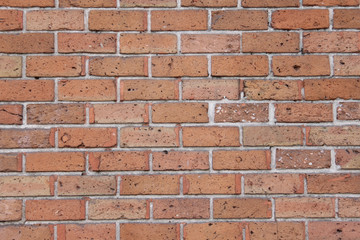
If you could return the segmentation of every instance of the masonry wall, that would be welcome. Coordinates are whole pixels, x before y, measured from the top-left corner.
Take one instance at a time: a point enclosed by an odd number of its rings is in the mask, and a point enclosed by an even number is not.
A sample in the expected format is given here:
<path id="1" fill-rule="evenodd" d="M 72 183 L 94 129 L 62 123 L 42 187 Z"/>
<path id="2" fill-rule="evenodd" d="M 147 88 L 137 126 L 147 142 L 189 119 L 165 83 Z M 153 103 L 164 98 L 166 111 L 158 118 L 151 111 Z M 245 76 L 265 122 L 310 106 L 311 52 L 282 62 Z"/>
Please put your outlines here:
<path id="1" fill-rule="evenodd" d="M 107 0 L 0 0 L 0 239 L 43 240 L 48 239 L 141 240 L 264 239 L 316 240 L 327 239 L 360 240 L 360 54 L 360 17 L 359 0 Z"/>

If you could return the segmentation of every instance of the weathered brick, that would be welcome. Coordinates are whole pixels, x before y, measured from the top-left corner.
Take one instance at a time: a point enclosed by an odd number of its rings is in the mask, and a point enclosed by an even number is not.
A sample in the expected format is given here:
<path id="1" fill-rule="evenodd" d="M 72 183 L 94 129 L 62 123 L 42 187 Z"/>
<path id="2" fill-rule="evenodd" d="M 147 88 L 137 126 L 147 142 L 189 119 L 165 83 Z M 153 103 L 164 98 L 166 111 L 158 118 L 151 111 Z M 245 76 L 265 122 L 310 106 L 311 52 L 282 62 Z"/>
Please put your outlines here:
<path id="1" fill-rule="evenodd" d="M 58 172 L 69 171 L 85 171 L 85 154 L 81 152 L 43 152 L 39 153 L 26 153 L 26 172 L 53 172 L 60 171 Z"/>
<path id="2" fill-rule="evenodd" d="M 345 99 L 360 99 L 360 79 L 352 79 L 346 78 L 348 79 L 308 79 L 304 80 L 305 100 L 333 100 L 338 98 Z"/>
<path id="3" fill-rule="evenodd" d="M 301 198 L 277 198 L 275 201 L 276 206 L 276 210 L 275 214 L 277 218 L 335 218 L 335 198 L 315 198 L 303 197 Z"/>
<path id="4" fill-rule="evenodd" d="M 267 7 L 265 8 L 272 7 L 298 7 L 299 5 L 299 0 L 242 0 L 242 2 L 241 3 L 243 7 Z"/>
<path id="5" fill-rule="evenodd" d="M 336 29 L 360 29 L 360 10 L 358 9 L 336 9 L 334 10 L 333 23 L 333 27 Z"/>
<path id="6" fill-rule="evenodd" d="M 359 0 L 303 0 L 303 5 L 306 6 L 359 6 Z"/>
<path id="7" fill-rule="evenodd" d="M 91 8 L 95 8 L 99 7 L 100 8 L 104 8 L 111 7 L 116 8 L 117 4 L 116 5 L 116 0 L 60 0 L 59 2 L 59 6 L 62 7 L 76 7 Z"/>
<path id="8" fill-rule="evenodd" d="M 245 104 L 247 103 L 238 104 L 232 103 L 234 104 L 216 104 L 215 109 L 215 122 L 267 122 L 269 113 L 268 104 Z"/>
<path id="9" fill-rule="evenodd" d="M 155 77 L 181 77 L 186 76 L 199 77 L 208 76 L 208 61 L 206 56 L 162 56 L 158 57 L 153 57 L 151 62 L 152 68 L 152 75 Z"/>
<path id="10" fill-rule="evenodd" d="M 0 235 L 8 237 L 9 239 L 24 240 L 37 240 L 41 239 L 48 240 L 52 240 L 54 236 L 54 231 L 53 226 L 49 225 L 2 225 L 4 226 L 0 226 Z"/>
<path id="11" fill-rule="evenodd" d="M 353 240 L 357 240 L 360 233 L 360 223 L 358 222 L 309 222 L 308 228 L 309 236 L 309 240 L 336 240 L 340 239 Z"/>
<path id="12" fill-rule="evenodd" d="M 27 124 L 78 124 L 85 123 L 85 106 L 82 104 L 28 104 L 27 107 Z"/>
<path id="13" fill-rule="evenodd" d="M 1 19 L 0 24 L 0 31 L 4 31 L 21 30 L 23 29 L 23 11 L 15 10 L 0 10 Z"/>
<path id="14" fill-rule="evenodd" d="M 120 224 L 120 239 L 138 239 L 149 240 L 153 239 L 162 240 L 176 240 L 180 234 L 180 226 L 177 224 L 142 224 L 134 223 L 136 224 L 128 223 Z"/>
<path id="15" fill-rule="evenodd" d="M 117 141 L 117 128 L 58 128 L 58 142 L 60 148 L 64 148 L 68 147 L 73 148 L 81 148 L 108 147 L 112 147 L 116 145 Z"/>
<path id="16" fill-rule="evenodd" d="M 152 154 L 153 170 L 157 171 L 176 170 L 209 170 L 209 153 L 204 151 L 195 151 L 197 152 L 191 151 L 164 151 L 162 152 L 153 152 Z"/>
<path id="17" fill-rule="evenodd" d="M 242 235 L 242 227 L 240 223 L 232 222 L 216 222 L 214 223 L 189 223 L 185 224 L 184 229 L 184 239 L 187 240 L 210 239 L 214 239 L 243 240 Z"/>
<path id="18" fill-rule="evenodd" d="M 297 240 L 301 240 L 305 239 L 305 226 L 304 222 L 250 222 L 246 224 L 246 239 L 253 240 L 260 240 L 264 239 L 269 240 L 288 239 Z"/>
<path id="19" fill-rule="evenodd" d="M 317 174 L 319 175 L 313 174 L 308 174 L 307 179 L 308 193 L 328 194 L 341 193 L 351 193 L 358 194 L 360 191 L 360 175 L 354 174 Z"/>
<path id="20" fill-rule="evenodd" d="M 152 105 L 152 121 L 155 123 L 187 123 L 185 122 L 205 123 L 209 121 L 208 112 L 208 103 L 160 103 Z"/>
<path id="21" fill-rule="evenodd" d="M 0 6 L 13 7 L 53 7 L 55 6 L 55 1 L 53 0 L 33 0 L 29 1 L 17 0 L 0 0 Z"/>
<path id="22" fill-rule="evenodd" d="M 224 146 L 233 147 L 240 146 L 239 135 L 239 131 L 238 127 L 183 127 L 182 134 L 183 132 L 183 145 L 186 147 L 196 146 L 197 147 L 226 147 Z"/>
<path id="23" fill-rule="evenodd" d="M 123 195 L 174 195 L 179 194 L 180 190 L 180 181 L 179 176 L 173 175 L 136 175 L 138 176 L 130 175 L 121 176 L 120 194 Z"/>
<path id="24" fill-rule="evenodd" d="M 47 33 L 21 33 L 19 34 L 0 34 L 0 52 L 7 53 L 54 53 L 54 35 Z"/>
<path id="25" fill-rule="evenodd" d="M 339 206 L 338 204 L 339 217 L 355 218 L 359 218 L 360 216 L 360 200 L 357 198 L 339 198 L 338 202 Z"/>
<path id="26" fill-rule="evenodd" d="M 10 199 L 12 200 L 0 200 L 0 221 L 6 221 L 4 222 L 13 221 L 17 221 L 21 220 L 22 216 L 22 201 L 20 200 Z M 0 231 L 1 233 L 1 229 L 0 227 Z"/>
<path id="27" fill-rule="evenodd" d="M 340 120 L 360 120 L 360 103 L 356 102 L 340 102 L 338 107 L 337 110 L 337 119 Z"/>
<path id="28" fill-rule="evenodd" d="M 240 35 L 220 34 L 183 34 L 181 37 L 181 52 L 184 53 L 218 53 L 216 52 L 223 53 L 227 53 L 240 52 Z"/>
<path id="29" fill-rule="evenodd" d="M 259 10 L 239 10 L 235 11 L 231 10 L 225 10 L 221 11 L 212 11 L 212 18 L 211 28 L 214 30 L 264 30 L 268 29 L 268 15 L 267 11 Z"/>
<path id="30" fill-rule="evenodd" d="M 18 172 L 22 170 L 22 154 L 10 153 L 6 153 L 4 154 L 0 154 L 0 172 Z"/>
<path id="31" fill-rule="evenodd" d="M 276 149 L 276 168 L 281 169 L 313 169 L 330 168 L 331 164 L 331 155 L 329 150 L 309 150 L 297 149 L 293 150 L 287 149 Z"/>
<path id="32" fill-rule="evenodd" d="M 89 68 L 90 75 L 101 76 L 148 76 L 148 57 L 96 57 L 90 59 Z"/>
<path id="33" fill-rule="evenodd" d="M 275 104 L 275 118 L 277 122 L 333 122 L 332 109 L 332 104 L 295 103 L 282 103 L 280 104 Z"/>
<path id="34" fill-rule="evenodd" d="M 61 53 L 116 53 L 116 44 L 117 38 L 115 34 L 106 34 L 84 33 L 58 33 L 58 51 Z"/>
<path id="35" fill-rule="evenodd" d="M 248 194 L 300 194 L 304 193 L 304 176 L 297 174 L 248 174 L 244 176 L 245 180 L 245 193 Z"/>
<path id="36" fill-rule="evenodd" d="M 21 105 L 0 105 L 0 124 L 13 124 L 20 125 L 22 124 L 23 116 L 23 106 Z"/>
<path id="37" fill-rule="evenodd" d="M 360 66 L 359 68 L 360 61 L 360 57 L 358 56 L 334 56 L 334 75 L 341 76 L 356 76 L 360 75 Z"/>
<path id="38" fill-rule="evenodd" d="M 54 136 L 55 132 L 48 129 L 0 129 L 0 148 L 6 148 L 4 149 L 15 148 L 50 148 L 54 146 Z"/>
<path id="39" fill-rule="evenodd" d="M 80 10 L 36 10 L 27 12 L 26 17 L 26 29 L 34 31 L 41 30 L 46 31 L 69 30 L 84 30 L 84 11 Z"/>
<path id="40" fill-rule="evenodd" d="M 120 34 L 120 52 L 126 54 L 138 54 L 155 53 L 159 54 L 176 53 L 177 51 L 177 39 L 176 35 L 172 34 L 156 34 L 143 33 L 139 34 Z"/>
<path id="41" fill-rule="evenodd" d="M 271 24 L 273 28 L 278 29 L 284 29 L 288 30 L 295 29 L 321 29 L 328 28 L 330 24 L 329 17 L 329 11 L 326 9 L 307 9 L 303 10 L 277 10 L 272 13 L 272 20 Z"/>
<path id="42" fill-rule="evenodd" d="M 337 149 L 336 151 L 335 149 L 336 157 L 336 164 L 342 168 L 340 169 L 360 169 L 360 149 Z"/>
<path id="43" fill-rule="evenodd" d="M 120 4 L 122 8 L 123 7 L 125 8 L 132 7 L 172 7 L 176 7 L 176 0 L 122 0 Z"/>
<path id="44" fill-rule="evenodd" d="M 54 89 L 54 80 L 0 80 L 0 88 L 3 91 L 0 91 L 0 101 L 20 101 L 22 102 L 27 101 L 53 101 L 55 96 Z"/>
<path id="45" fill-rule="evenodd" d="M 151 31 L 184 31 L 207 30 L 207 11 L 203 10 L 179 10 L 175 11 L 151 11 Z"/>
<path id="46" fill-rule="evenodd" d="M 2 176 L 0 179 L 0 196 L 12 196 L 16 197 L 33 196 L 39 197 L 40 196 L 50 196 L 54 194 L 54 179 L 50 177 L 46 176 Z"/>
<path id="47" fill-rule="evenodd" d="M 10 78 L 21 77 L 22 75 L 22 60 L 20 56 L 0 56 L 0 78 L 6 77 Z"/>
<path id="48" fill-rule="evenodd" d="M 352 145 L 357 146 L 355 145 L 360 145 L 360 126 L 344 126 L 342 127 L 306 127 L 306 135 L 307 145 L 332 145 L 330 146 L 336 145 L 345 146 Z"/>
<path id="49" fill-rule="evenodd" d="M 181 6 L 186 7 L 236 7 L 237 5 L 237 0 L 204 0 L 200 1 L 186 0 L 182 0 L 181 2 Z"/>
<path id="50" fill-rule="evenodd" d="M 265 170 L 270 169 L 270 152 L 268 151 L 257 150 L 243 151 L 226 151 L 220 150 L 222 151 L 214 151 L 212 157 L 213 155 L 213 168 L 216 170 L 254 170 L 263 169 Z"/>
<path id="51" fill-rule="evenodd" d="M 114 224 L 80 224 L 82 225 L 76 224 L 68 224 L 64 225 L 58 225 L 57 228 L 57 239 L 61 240 L 72 239 L 94 239 L 111 240 L 116 238 L 116 225 Z"/>

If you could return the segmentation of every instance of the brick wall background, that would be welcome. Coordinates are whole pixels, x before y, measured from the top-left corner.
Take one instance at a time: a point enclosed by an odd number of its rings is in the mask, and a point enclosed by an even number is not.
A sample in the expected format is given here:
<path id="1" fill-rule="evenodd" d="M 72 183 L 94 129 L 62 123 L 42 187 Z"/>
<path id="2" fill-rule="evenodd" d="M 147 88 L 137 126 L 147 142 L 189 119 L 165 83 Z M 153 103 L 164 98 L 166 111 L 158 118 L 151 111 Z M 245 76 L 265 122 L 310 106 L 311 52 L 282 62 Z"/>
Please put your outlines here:
<path id="1" fill-rule="evenodd" d="M 156 239 L 196 240 L 210 239 L 360 240 L 360 79 L 360 17 L 359 0 L 49 0 L 0 0 L 0 239 L 45 240 L 99 239 L 103 240 Z"/>

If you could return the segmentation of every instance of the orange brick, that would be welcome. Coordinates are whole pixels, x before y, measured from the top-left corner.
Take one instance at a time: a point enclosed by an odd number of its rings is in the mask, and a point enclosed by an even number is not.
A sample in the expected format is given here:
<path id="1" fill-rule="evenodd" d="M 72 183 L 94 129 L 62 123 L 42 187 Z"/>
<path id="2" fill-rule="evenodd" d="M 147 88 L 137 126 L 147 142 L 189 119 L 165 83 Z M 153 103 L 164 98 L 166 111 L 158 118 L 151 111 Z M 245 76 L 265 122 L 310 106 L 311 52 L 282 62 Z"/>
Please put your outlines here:
<path id="1" fill-rule="evenodd" d="M 179 132 L 178 128 L 164 127 L 125 127 L 120 129 L 120 143 L 121 147 L 179 147 Z"/>
<path id="2" fill-rule="evenodd" d="M 2 176 L 0 179 L 0 196 L 11 196 L 15 197 L 34 196 L 38 197 L 41 196 L 50 196 L 54 194 L 54 185 L 52 177 L 42 176 Z"/>
<path id="3" fill-rule="evenodd" d="M 239 135 L 239 131 L 238 127 L 183 127 L 183 142 L 184 146 L 188 147 L 192 146 L 201 147 L 226 147 L 224 146 L 233 147 L 240 146 Z"/>
<path id="4" fill-rule="evenodd" d="M 110 10 L 112 11 L 106 10 L 94 10 L 89 12 L 89 30 L 102 31 L 145 31 L 147 28 L 147 11 L 118 11 Z"/>
<path id="5" fill-rule="evenodd" d="M 302 82 L 293 80 L 244 80 L 244 88 L 243 90 L 246 98 L 253 100 L 302 100 L 301 88 L 302 90 Z"/>
<path id="6" fill-rule="evenodd" d="M 339 198 L 339 203 L 338 201 L 339 207 L 338 205 L 339 211 L 339 217 L 343 217 L 354 218 L 354 217 L 359 218 L 360 216 L 360 200 L 357 198 Z"/>
<path id="7" fill-rule="evenodd" d="M 149 218 L 148 206 L 146 200 L 134 199 L 91 199 L 89 202 L 88 209 L 89 219 L 94 220 L 100 220 L 109 219 L 113 220 L 118 219 L 144 219 Z"/>
<path id="8" fill-rule="evenodd" d="M 212 11 L 212 18 L 211 28 L 214 30 L 264 30 L 268 29 L 268 15 L 267 11 L 259 10 L 239 10 L 235 11 L 231 10 L 225 10 L 221 11 Z"/>
<path id="9" fill-rule="evenodd" d="M 75 148 L 84 147 L 88 148 L 101 147 L 112 147 L 116 145 L 117 141 L 117 128 L 58 128 L 58 137 L 59 147 L 62 148 L 68 147 Z"/>
<path id="10" fill-rule="evenodd" d="M 22 216 L 22 201 L 20 200 L 16 200 L 10 199 L 12 200 L 0 200 L 0 210 L 1 214 L 0 217 L 0 221 L 7 221 L 5 222 L 12 221 L 17 221 L 21 220 Z M 1 229 L 0 231 L 1 233 Z"/>
<path id="11" fill-rule="evenodd" d="M 345 99 L 360 99 L 360 79 L 352 79 L 346 78 L 348 79 L 308 79 L 304 80 L 305 98 L 307 100 L 333 100 L 338 98 Z"/>
<path id="12" fill-rule="evenodd" d="M 23 106 L 21 105 L 0 105 L 0 124 L 13 124 L 20 125 L 22 124 L 23 116 Z"/>
<path id="13" fill-rule="evenodd" d="M 63 80 L 59 81 L 58 86 L 58 99 L 61 101 L 116 101 L 116 83 L 113 79 L 83 80 L 77 80 Z"/>
<path id="14" fill-rule="evenodd" d="M 240 35 L 220 34 L 183 34 L 181 37 L 181 52 L 184 53 L 213 53 L 211 52 L 218 53 L 216 52 L 223 53 L 227 53 L 240 52 Z"/>
<path id="15" fill-rule="evenodd" d="M 85 67 L 84 63 L 85 59 L 79 56 L 36 56 L 32 57 L 26 57 L 26 75 L 30 77 L 67 77 L 84 76 Z"/>
<path id="16" fill-rule="evenodd" d="M 212 61 L 212 76 L 266 76 L 269 74 L 269 70 L 268 57 L 266 56 L 254 55 L 252 56 L 249 55 L 245 56 L 212 56 L 211 63 Z"/>
<path id="17" fill-rule="evenodd" d="M 301 198 L 277 198 L 275 201 L 276 206 L 276 210 L 275 214 L 277 218 L 335 218 L 335 198 L 315 198 L 303 197 Z"/>
<path id="18" fill-rule="evenodd" d="M 203 10 L 179 10 L 175 11 L 151 11 L 151 31 L 184 31 L 207 30 L 207 21 L 208 17 L 207 15 L 207 11 Z"/>
<path id="19" fill-rule="evenodd" d="M 17 56 L 0 56 L 0 78 L 7 77 L 11 78 L 20 77 L 22 76 L 22 61 L 21 57 Z"/>
<path id="20" fill-rule="evenodd" d="M 305 226 L 304 222 L 250 222 L 246 224 L 246 239 L 253 240 L 260 240 L 264 239 L 268 240 L 287 239 L 297 240 L 301 240 L 305 239 Z"/>
<path id="21" fill-rule="evenodd" d="M 0 154 L 0 172 L 18 172 L 22 170 L 22 154 L 10 153 L 6 153 L 4 154 Z"/>
<path id="22" fill-rule="evenodd" d="M 232 103 L 234 104 L 216 104 L 215 109 L 215 122 L 267 122 L 269 113 L 268 104 L 247 104 L 243 103 L 239 104 Z"/>
<path id="23" fill-rule="evenodd" d="M 58 176 L 58 192 L 59 196 L 69 196 L 90 195 L 115 195 L 116 191 L 116 180 L 114 176 Z"/>
<path id="24" fill-rule="evenodd" d="M 61 240 L 72 239 L 82 239 L 86 238 L 91 239 L 96 239 L 109 240 L 116 239 L 116 225 L 114 224 L 81 224 L 83 225 L 75 224 L 67 224 L 65 225 L 58 225 L 57 232 L 57 239 Z"/>
<path id="25" fill-rule="evenodd" d="M 271 214 L 272 210 L 271 201 L 267 199 L 253 198 L 223 198 L 219 199 L 215 199 L 213 204 L 214 208 L 214 219 L 224 219 L 235 218 L 239 219 L 244 218 L 271 218 Z"/>
<path id="26" fill-rule="evenodd" d="M 89 166 L 90 170 L 95 171 L 140 171 L 149 170 L 149 165 L 148 161 L 149 157 L 149 152 L 129 151 L 119 151 L 117 152 L 99 152 L 89 153 Z"/>
<path id="27" fill-rule="evenodd" d="M 29 30 L 36 31 L 41 30 L 45 31 L 68 30 L 84 30 L 84 11 L 80 10 L 35 10 L 27 12 L 26 17 L 26 29 Z"/>
<path id="28" fill-rule="evenodd" d="M 0 23 L 0 31 L 4 31 L 21 30 L 23 29 L 23 11 L 13 10 L 0 10 L 0 13 L 2 21 Z"/>
<path id="29" fill-rule="evenodd" d="M 209 199 L 201 198 L 183 198 L 177 199 L 153 199 L 153 213 L 155 219 L 208 219 L 210 216 L 210 204 Z"/>
<path id="30" fill-rule="evenodd" d="M 303 5 L 306 6 L 359 6 L 359 0 L 303 0 Z"/>
<path id="31" fill-rule="evenodd" d="M 360 127 L 355 125 L 355 126 L 331 127 L 306 127 L 307 145 L 321 145 L 319 146 L 328 145 L 338 145 L 342 146 L 353 145 L 355 146 L 360 144 Z"/>
<path id="32" fill-rule="evenodd" d="M 208 152 L 192 151 L 164 151 L 162 152 L 153 152 L 152 155 L 153 166 L 153 170 L 157 171 L 176 170 L 209 170 L 209 156 Z"/>
<path id="33" fill-rule="evenodd" d="M 360 103 L 356 102 L 340 102 L 339 106 L 337 109 L 337 119 L 342 120 L 360 120 Z"/>
<path id="34" fill-rule="evenodd" d="M 277 122 L 333 122 L 332 109 L 332 104 L 295 103 L 284 103 L 282 104 L 275 104 L 275 117 Z"/>
<path id="35" fill-rule="evenodd" d="M 279 169 L 313 169 L 330 168 L 331 164 L 331 156 L 329 150 L 309 150 L 297 149 L 293 150 L 285 149 L 276 149 L 276 167 Z"/>
<path id="36" fill-rule="evenodd" d="M 122 0 L 120 4 L 122 8 L 123 7 L 176 7 L 176 0 Z"/>
<path id="37" fill-rule="evenodd" d="M 275 76 L 317 76 L 315 75 L 323 76 L 330 75 L 330 62 L 328 56 L 312 55 L 305 56 L 273 56 L 272 68 Z"/>
<path id="38" fill-rule="evenodd" d="M 144 80 L 122 80 L 120 83 L 120 92 L 121 90 L 120 96 L 121 100 L 127 101 L 138 100 L 174 100 L 179 99 L 179 82 L 175 80 L 153 80 L 148 79 Z"/>
<path id="39" fill-rule="evenodd" d="M 205 123 L 209 121 L 208 114 L 208 103 L 160 103 L 152 105 L 152 121 L 155 123 L 185 123 L 189 122 L 201 123 Z"/>
<path id="40" fill-rule="evenodd" d="M 116 0 L 60 0 L 59 3 L 60 7 L 74 7 L 93 8 L 105 8 L 109 7 L 116 8 L 117 4 L 116 5 Z"/>
<path id="41" fill-rule="evenodd" d="M 237 5 L 237 0 L 204 0 L 200 1 L 186 0 L 182 0 L 181 2 L 181 6 L 186 7 L 236 7 Z"/>
<path id="42" fill-rule="evenodd" d="M 241 176 L 233 174 L 202 174 L 200 175 L 196 174 L 191 175 L 185 175 L 183 178 L 183 190 L 184 194 L 194 195 L 203 194 L 241 194 Z"/>
<path id="43" fill-rule="evenodd" d="M 358 56 L 334 56 L 334 74 L 338 76 L 354 76 L 360 75 L 360 66 L 359 68 L 360 61 L 360 57 Z"/>
<path id="44" fill-rule="evenodd" d="M 184 229 L 184 239 L 188 240 L 209 239 L 234 239 L 243 240 L 242 235 L 242 227 L 240 223 L 220 222 L 214 223 L 191 223 L 185 224 Z"/>
<path id="45" fill-rule="evenodd" d="M 307 184 L 309 193 L 327 194 L 342 193 L 349 193 L 358 194 L 360 191 L 360 175 L 354 174 L 311 174 L 307 176 Z"/>
<path id="46" fill-rule="evenodd" d="M 355 28 L 356 29 L 360 29 L 360 10 L 358 9 L 336 9 L 334 10 L 333 23 L 333 27 L 336 29 L 351 29 Z"/>
<path id="47" fill-rule="evenodd" d="M 358 222 L 346 222 L 342 221 L 344 222 L 309 222 L 308 229 L 309 235 L 308 233 L 309 239 L 310 240 L 334 240 L 341 239 L 352 240 L 356 240 L 358 237 L 360 233 L 360 223 Z"/>
<path id="48" fill-rule="evenodd" d="M 54 35 L 46 33 L 21 33 L 19 34 L 0 34 L 0 52 L 7 53 L 54 53 Z"/>
<path id="49" fill-rule="evenodd" d="M 52 240 L 54 236 L 54 231 L 53 226 L 47 225 L 12 225 L 14 226 L 8 225 L 2 225 L 4 226 L 0 226 L 0 235 L 8 237 L 9 239 L 30 240 L 36 240 L 41 239 Z"/>
<path id="50" fill-rule="evenodd" d="M 81 33 L 58 33 L 58 51 L 61 53 L 116 53 L 116 42 L 117 38 L 115 34 L 109 34 Z"/>
<path id="51" fill-rule="evenodd" d="M 156 239 L 160 240 L 177 239 L 180 234 L 180 226 L 177 224 L 140 224 L 136 223 L 134 224 L 130 223 L 126 223 L 124 224 L 120 224 L 120 235 L 121 239 L 143 239 L 145 240 Z"/>
<path id="52" fill-rule="evenodd" d="M 6 148 L 4 149 L 13 148 L 50 148 L 54 146 L 54 131 L 50 131 L 49 129 L 0 129 L 0 148 Z"/>
<path id="53" fill-rule="evenodd" d="M 160 54 L 173 53 L 177 53 L 177 39 L 176 35 L 172 34 L 149 34 L 144 33 L 140 34 L 120 34 L 120 52 L 126 54 L 137 54 L 156 53 Z"/>
<path id="54" fill-rule="evenodd" d="M 25 216 L 27 221 L 34 221 L 38 220 L 42 221 L 47 220 L 85 220 L 85 201 L 83 200 L 26 200 L 26 207 Z"/>
<path id="55" fill-rule="evenodd" d="M 101 76 L 148 76 L 148 57 L 96 57 L 90 59 L 89 67 L 90 75 Z"/>
<path id="56" fill-rule="evenodd" d="M 123 195 L 174 195 L 179 194 L 180 188 L 180 180 L 178 176 L 174 175 L 136 175 L 138 176 L 130 175 L 121 176 L 120 194 Z"/>
<path id="57" fill-rule="evenodd" d="M 155 77 L 177 77 L 190 76 L 195 77 L 208 76 L 208 61 L 206 56 L 166 56 L 162 57 L 153 57 L 151 62 L 152 68 L 152 75 Z"/>
<path id="58" fill-rule="evenodd" d="M 85 123 L 85 106 L 82 104 L 28 104 L 27 107 L 27 124 L 78 124 Z"/>
<path id="59" fill-rule="evenodd" d="M 213 166 L 214 170 L 254 170 L 263 169 L 265 170 L 270 169 L 270 151 L 257 150 L 243 151 L 237 151 L 214 151 L 212 157 L 213 155 Z"/>
<path id="60" fill-rule="evenodd" d="M 57 172 L 70 171 L 85 171 L 85 154 L 80 152 L 44 152 L 40 153 L 26 153 L 26 172 L 52 172 L 59 171 Z"/>
<path id="61" fill-rule="evenodd" d="M 304 193 L 304 176 L 297 174 L 248 174 L 244 176 L 245 180 L 245 193 L 248 194 L 300 194 Z"/>
<path id="62" fill-rule="evenodd" d="M 53 0 L 33 0 L 29 1 L 17 0 L 0 0 L 0 6 L 13 7 L 54 7 L 55 5 L 55 1 Z"/>
<path id="63" fill-rule="evenodd" d="M 277 10 L 272 13 L 272 22 L 271 24 L 273 28 L 278 29 L 285 29 L 289 30 L 294 29 L 321 29 L 328 28 L 330 24 L 329 19 L 329 11 L 324 9 L 308 9 L 304 10 Z"/>
<path id="64" fill-rule="evenodd" d="M 336 155 L 336 164 L 342 168 L 340 169 L 360 169 L 360 149 L 337 149 L 336 151 L 335 149 Z"/>
<path id="65" fill-rule="evenodd" d="M 298 7 L 299 5 L 299 0 L 242 0 L 242 3 L 241 3 L 243 7 L 267 7 L 265 8 L 272 7 Z"/>
<path id="66" fill-rule="evenodd" d="M 54 80 L 0 80 L 0 89 L 3 89 L 0 93 L 0 101 L 20 101 L 22 102 L 27 101 L 53 101 L 55 96 L 54 89 Z"/>

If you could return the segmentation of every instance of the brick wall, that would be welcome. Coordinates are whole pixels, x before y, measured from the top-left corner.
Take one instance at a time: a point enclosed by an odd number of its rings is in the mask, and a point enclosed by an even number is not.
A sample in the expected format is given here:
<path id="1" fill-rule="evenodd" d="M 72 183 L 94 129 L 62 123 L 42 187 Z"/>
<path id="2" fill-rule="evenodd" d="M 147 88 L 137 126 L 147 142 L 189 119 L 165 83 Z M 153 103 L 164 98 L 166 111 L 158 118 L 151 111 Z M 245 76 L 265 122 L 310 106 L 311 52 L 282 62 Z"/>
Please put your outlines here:
<path id="1" fill-rule="evenodd" d="M 43 240 L 87 239 L 100 240 L 176 240 L 229 239 L 360 240 L 360 54 L 360 17 L 359 0 L 25 0 L 0 0 L 0 239 Z"/>

